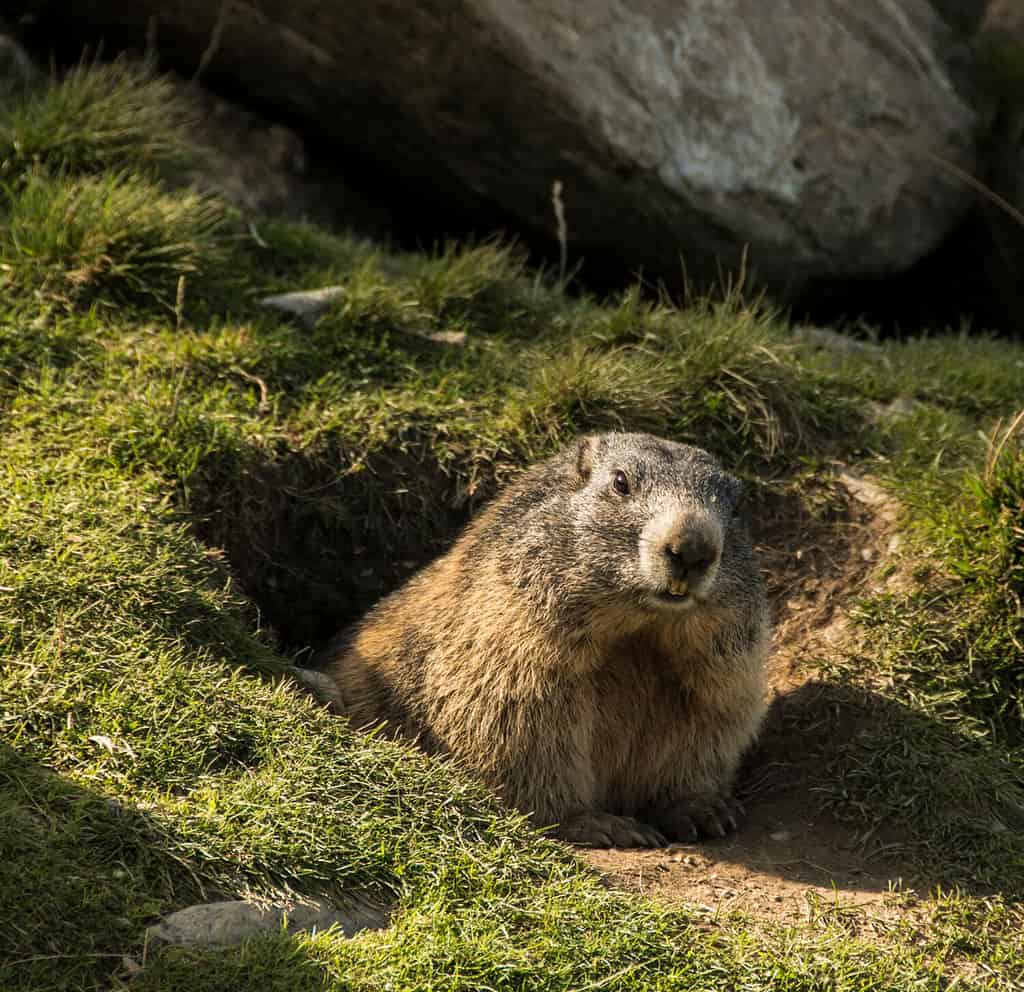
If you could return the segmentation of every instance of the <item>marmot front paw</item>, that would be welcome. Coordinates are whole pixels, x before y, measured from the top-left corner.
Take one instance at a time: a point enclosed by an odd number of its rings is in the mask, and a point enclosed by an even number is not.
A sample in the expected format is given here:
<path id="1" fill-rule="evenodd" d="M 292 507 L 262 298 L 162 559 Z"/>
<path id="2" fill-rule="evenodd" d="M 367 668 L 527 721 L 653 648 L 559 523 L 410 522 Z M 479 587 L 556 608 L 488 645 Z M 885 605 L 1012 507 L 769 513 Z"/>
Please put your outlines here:
<path id="1" fill-rule="evenodd" d="M 672 842 L 691 842 L 701 837 L 720 838 L 734 831 L 745 813 L 741 804 L 730 796 L 716 797 L 698 796 L 682 798 L 644 811 L 643 816 L 653 824 Z"/>
<path id="2" fill-rule="evenodd" d="M 620 816 L 604 812 L 584 812 L 559 825 L 555 832 L 557 837 L 575 845 L 589 847 L 646 848 L 667 846 L 666 837 L 652 826 L 631 817 Z"/>

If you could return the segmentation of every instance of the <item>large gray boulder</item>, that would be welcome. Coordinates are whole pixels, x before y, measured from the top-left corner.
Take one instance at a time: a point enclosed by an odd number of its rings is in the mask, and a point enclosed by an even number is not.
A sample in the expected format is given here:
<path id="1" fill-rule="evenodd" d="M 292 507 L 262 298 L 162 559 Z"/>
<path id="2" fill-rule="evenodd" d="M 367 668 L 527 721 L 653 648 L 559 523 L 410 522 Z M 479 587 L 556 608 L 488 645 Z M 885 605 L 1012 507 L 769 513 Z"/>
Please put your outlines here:
<path id="1" fill-rule="evenodd" d="M 209 82 L 220 83 L 387 174 L 435 202 L 486 201 L 530 231 L 556 236 L 552 183 L 561 181 L 568 257 L 671 277 L 683 271 L 702 282 L 741 266 L 782 299 L 793 299 L 813 285 L 880 277 L 906 269 L 936 246 L 963 215 L 975 195 L 960 176 L 976 172 L 975 116 L 950 82 L 945 61 L 951 30 L 927 0 L 537 0 L 117 0 L 32 0 L 34 12 L 80 28 L 83 38 L 106 34 L 109 50 L 122 42 L 140 45 L 147 31 L 162 56 Z"/>

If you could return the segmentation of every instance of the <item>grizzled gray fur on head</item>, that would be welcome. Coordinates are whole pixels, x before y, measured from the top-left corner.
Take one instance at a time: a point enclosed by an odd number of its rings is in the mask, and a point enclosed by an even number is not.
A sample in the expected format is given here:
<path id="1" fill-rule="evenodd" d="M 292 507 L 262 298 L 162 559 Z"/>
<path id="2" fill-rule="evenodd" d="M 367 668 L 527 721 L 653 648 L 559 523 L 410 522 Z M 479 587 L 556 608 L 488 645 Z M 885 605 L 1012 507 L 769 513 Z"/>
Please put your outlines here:
<path id="1" fill-rule="evenodd" d="M 488 530 L 508 539 L 495 549 L 529 595 L 545 594 L 553 584 L 563 587 L 566 607 L 571 613 L 621 602 L 644 611 L 664 609 L 685 610 L 713 597 L 717 601 L 730 595 L 729 585 L 740 579 L 739 596 L 751 596 L 750 581 L 757 581 L 746 523 L 740 512 L 743 486 L 702 449 L 643 434 L 610 434 L 585 437 L 527 474 L 502 503 Z M 572 577 L 575 596 L 565 585 Z"/>
<path id="2" fill-rule="evenodd" d="M 644 434 L 611 433 L 584 437 L 521 475 L 474 520 L 450 550 L 386 599 L 329 651 L 324 670 L 334 687 L 323 694 L 358 725 L 384 724 L 431 750 L 453 754 L 511 802 L 571 841 L 586 844 L 647 845 L 723 833 L 735 826 L 737 807 L 728 795 L 739 758 L 756 733 L 764 709 L 764 669 L 769 631 L 763 587 L 741 507 L 742 486 L 707 451 Z"/>

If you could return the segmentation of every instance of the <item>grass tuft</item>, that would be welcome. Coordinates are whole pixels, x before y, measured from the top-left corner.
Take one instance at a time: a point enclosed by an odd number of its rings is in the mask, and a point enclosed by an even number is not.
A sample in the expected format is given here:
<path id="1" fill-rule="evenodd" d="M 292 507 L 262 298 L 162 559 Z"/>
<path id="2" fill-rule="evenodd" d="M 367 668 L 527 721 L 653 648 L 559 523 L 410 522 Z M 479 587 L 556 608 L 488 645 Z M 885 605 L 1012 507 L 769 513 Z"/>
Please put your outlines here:
<path id="1" fill-rule="evenodd" d="M 0 216 L 0 266 L 6 295 L 30 295 L 45 304 L 83 308 L 95 303 L 174 309 L 179 278 L 201 285 L 222 277 L 228 257 L 222 240 L 228 214 L 220 202 L 197 193 L 169 194 L 142 177 L 124 173 L 77 178 L 34 171 L 5 188 L 4 214 Z"/>
<path id="2" fill-rule="evenodd" d="M 999 578 L 1010 612 L 1024 618 L 1024 409 L 1003 429 L 997 429 L 992 438 L 984 474 L 971 481 L 971 488 L 976 498 L 980 529 L 985 533 L 988 552 L 979 562 L 975 561 L 972 566 Z M 970 542 L 973 535 L 964 532 L 964 543 Z M 1017 645 L 1024 653 L 1024 645 Z"/>
<path id="3" fill-rule="evenodd" d="M 168 175 L 191 164 L 197 155 L 185 137 L 193 113 L 174 87 L 144 64 L 119 60 L 108 64 L 84 60 L 60 78 L 29 89 L 0 107 L 0 179 L 8 180 L 41 166 L 51 172 L 71 175 L 130 170 L 151 175 L 159 171 Z"/>
<path id="4" fill-rule="evenodd" d="M 941 490 L 924 499 L 924 516 L 920 523 L 922 538 L 931 548 L 920 583 L 909 593 L 878 596 L 861 607 L 860 618 L 879 639 L 878 646 L 894 677 L 930 710 L 967 728 L 974 734 L 1015 747 L 1024 744 L 1024 452 L 1020 431 L 1024 417 L 1018 415 L 1009 425 L 992 433 L 985 468 L 965 475 L 951 500 Z"/>

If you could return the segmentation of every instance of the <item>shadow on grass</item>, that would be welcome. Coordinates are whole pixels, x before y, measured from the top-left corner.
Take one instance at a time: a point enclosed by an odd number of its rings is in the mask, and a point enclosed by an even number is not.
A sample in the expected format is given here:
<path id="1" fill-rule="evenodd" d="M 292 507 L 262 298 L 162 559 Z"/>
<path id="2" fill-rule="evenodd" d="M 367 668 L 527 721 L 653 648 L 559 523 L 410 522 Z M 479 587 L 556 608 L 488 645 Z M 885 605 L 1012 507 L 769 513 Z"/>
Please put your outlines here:
<path id="1" fill-rule="evenodd" d="M 167 832 L 139 810 L 75 785 L 4 744 L 0 744 L 0 969 L 0 987 L 12 990 L 103 987 L 131 977 L 142 960 L 157 958 L 157 973 L 163 973 L 165 957 L 172 972 L 191 953 L 174 947 L 161 952 L 145 945 L 145 928 L 168 913 L 199 902 L 235 897 L 202 884 L 202 860 L 171 852 Z M 276 935 L 266 941 L 274 946 L 274 957 L 287 964 L 289 989 L 323 988 L 324 971 L 298 949 L 294 939 Z M 222 951 L 226 977 L 243 977 L 246 955 L 240 951 Z M 258 963 L 248 976 L 261 982 L 266 963 Z M 250 951 L 247 958 L 257 963 L 264 956 Z M 222 987 L 250 988 L 245 982 Z"/>

